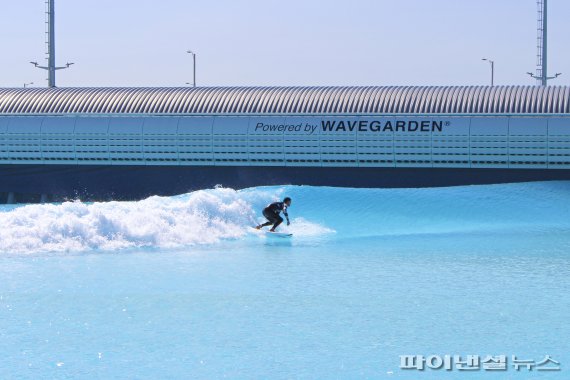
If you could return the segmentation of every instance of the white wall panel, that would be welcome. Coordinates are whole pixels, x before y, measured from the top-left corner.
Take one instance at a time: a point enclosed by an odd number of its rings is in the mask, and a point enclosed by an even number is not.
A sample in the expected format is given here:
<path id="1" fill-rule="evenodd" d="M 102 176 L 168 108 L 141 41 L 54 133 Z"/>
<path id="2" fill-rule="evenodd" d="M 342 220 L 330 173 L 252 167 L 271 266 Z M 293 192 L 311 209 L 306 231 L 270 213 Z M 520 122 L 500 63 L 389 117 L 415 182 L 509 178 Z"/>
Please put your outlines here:
<path id="1" fill-rule="evenodd" d="M 178 145 L 178 139 L 177 134 L 179 117 L 164 116 L 162 117 L 148 117 L 144 119 L 143 128 L 143 150 L 144 160 L 146 165 L 177 165 L 179 161 L 177 145 Z"/>
<path id="2" fill-rule="evenodd" d="M 248 151 L 248 139 L 249 117 L 227 117 L 221 116 L 215 118 L 213 126 L 213 144 L 214 160 L 217 165 L 247 165 L 249 156 Z"/>
<path id="3" fill-rule="evenodd" d="M 78 117 L 75 124 L 75 134 L 103 134 L 107 135 L 109 128 L 110 118 L 106 117 Z"/>
<path id="4" fill-rule="evenodd" d="M 508 135 L 509 117 L 471 117 L 470 136 L 504 136 Z"/>
<path id="5" fill-rule="evenodd" d="M 290 128 L 286 123 L 285 117 L 276 116 L 274 117 L 250 117 L 248 131 L 248 152 L 249 164 L 257 166 L 283 166 L 285 162 L 283 140 L 287 129 Z"/>
<path id="6" fill-rule="evenodd" d="M 9 117 L 8 131 L 7 132 L 11 134 L 40 134 L 42 122 L 44 118 L 42 117 Z"/>
<path id="7" fill-rule="evenodd" d="M 148 117 L 144 118 L 143 123 L 143 136 L 150 135 L 177 135 L 178 127 L 179 117 L 172 117 L 162 116 L 160 117 Z"/>
<path id="8" fill-rule="evenodd" d="M 547 132 L 547 119 L 542 117 L 509 117 L 509 134 L 512 135 L 539 136 L 546 136 Z"/>
<path id="9" fill-rule="evenodd" d="M 110 135 L 117 134 L 129 134 L 142 135 L 143 130 L 143 126 L 145 118 L 139 117 L 110 117 L 109 132 Z"/>
<path id="10" fill-rule="evenodd" d="M 361 117 L 359 120 L 359 128 L 356 136 L 357 140 L 356 144 L 356 148 L 358 160 L 358 166 L 367 167 L 395 167 L 394 142 L 394 133 L 391 127 L 395 125 L 395 119 L 382 117 Z"/>
<path id="11" fill-rule="evenodd" d="M 471 166 L 474 168 L 508 168 L 509 163 L 508 150 L 509 143 L 508 140 L 508 128 L 509 120 L 505 117 L 472 117 L 471 122 L 470 135 Z"/>
<path id="12" fill-rule="evenodd" d="M 461 117 L 433 116 L 427 117 L 367 116 L 357 117 L 285 116 L 241 117 L 236 116 L 116 117 L 83 116 L 79 117 L 27 117 L 8 116 L 0 118 L 0 163 L 52 163 L 160 165 L 245 165 L 419 167 L 530 168 L 570 169 L 570 117 Z M 392 131 L 383 127 L 389 121 L 394 127 L 399 121 L 420 123 L 416 131 Z M 334 131 L 323 131 L 322 122 L 334 122 Z M 371 121 L 380 121 L 381 130 L 370 130 Z M 443 122 L 441 131 L 430 128 L 433 122 Z M 421 131 L 423 120 L 430 129 Z"/>
<path id="13" fill-rule="evenodd" d="M 75 162 L 75 141 L 74 134 L 75 124 L 77 119 L 73 117 L 59 117 L 44 117 L 41 127 L 41 145 L 42 159 L 47 163 L 58 163 L 71 164 Z"/>
<path id="14" fill-rule="evenodd" d="M 92 165 L 109 164 L 108 129 L 109 131 L 110 118 L 106 117 L 78 117 L 75 124 L 75 144 L 76 158 L 78 163 L 84 165 Z"/>
<path id="15" fill-rule="evenodd" d="M 466 168 L 471 167 L 470 158 L 470 129 L 471 119 L 468 117 L 443 117 L 437 120 L 443 121 L 442 131 L 432 132 L 432 153 L 433 167 Z"/>
<path id="16" fill-rule="evenodd" d="M 213 126 L 215 117 L 205 116 L 195 116 L 190 117 L 180 117 L 178 124 L 178 135 L 194 135 L 198 134 L 203 135 L 212 135 L 213 131 Z"/>
<path id="17" fill-rule="evenodd" d="M 41 134 L 65 134 L 69 135 L 74 133 L 75 125 L 77 118 L 71 117 L 44 117 L 41 127 Z"/>
<path id="18" fill-rule="evenodd" d="M 178 150 L 179 160 L 181 165 L 210 165 L 214 163 L 213 150 L 213 141 L 212 137 L 213 129 L 214 117 L 209 117 L 200 116 L 196 117 L 181 117 L 178 123 Z"/>
<path id="19" fill-rule="evenodd" d="M 218 116 L 214 118 L 213 129 L 213 135 L 247 135 L 249 127 L 249 117 L 235 116 Z"/>
<path id="20" fill-rule="evenodd" d="M 570 135 L 570 116 L 568 117 L 556 117 L 548 119 L 548 131 L 549 135 Z"/>
<path id="21" fill-rule="evenodd" d="M 293 126 L 293 129 L 285 132 L 283 141 L 285 166 L 321 166 L 320 142 L 321 122 L 321 118 L 315 117 L 287 117 L 285 121 L 287 125 Z"/>
<path id="22" fill-rule="evenodd" d="M 109 130 L 109 155 L 110 159 L 114 165 L 140 165 L 144 160 L 144 155 L 142 149 L 142 137 L 144 118 L 140 117 L 114 117 L 110 119 Z"/>
<path id="23" fill-rule="evenodd" d="M 78 118 L 72 117 L 59 117 L 51 116 L 44 118 L 41 127 L 41 133 L 43 134 L 48 133 L 72 135 L 75 130 L 75 123 Z"/>
<path id="24" fill-rule="evenodd" d="M 334 124 L 334 131 L 322 130 L 320 136 L 321 158 L 322 166 L 338 167 L 353 166 L 358 166 L 358 158 L 356 146 L 357 142 L 357 137 L 356 137 L 359 119 L 358 117 L 340 117 L 326 117 L 322 118 L 322 122 Z"/>
<path id="25" fill-rule="evenodd" d="M 563 118 L 550 118 L 548 121 L 548 167 L 552 169 L 570 169 L 570 117 L 565 117 Z"/>
<path id="26" fill-rule="evenodd" d="M 41 152 L 41 125 L 44 117 L 11 117 L 9 120 L 6 137 L 6 145 L 9 156 L 12 162 L 19 163 L 41 163 L 42 159 Z"/>
<path id="27" fill-rule="evenodd" d="M 415 117 L 411 118 L 403 117 L 396 117 L 396 126 L 394 134 L 394 148 L 396 167 L 432 167 L 431 125 L 435 121 L 439 121 L 439 119 L 427 118 L 423 117 L 421 118 Z M 398 128 L 398 124 L 406 123 L 406 129 L 411 127 L 411 130 L 404 131 Z"/>
<path id="28" fill-rule="evenodd" d="M 538 169 L 547 167 L 547 157 L 548 153 L 547 138 L 547 119 L 535 117 L 511 117 L 509 120 L 509 167 L 514 168 L 527 168 Z"/>

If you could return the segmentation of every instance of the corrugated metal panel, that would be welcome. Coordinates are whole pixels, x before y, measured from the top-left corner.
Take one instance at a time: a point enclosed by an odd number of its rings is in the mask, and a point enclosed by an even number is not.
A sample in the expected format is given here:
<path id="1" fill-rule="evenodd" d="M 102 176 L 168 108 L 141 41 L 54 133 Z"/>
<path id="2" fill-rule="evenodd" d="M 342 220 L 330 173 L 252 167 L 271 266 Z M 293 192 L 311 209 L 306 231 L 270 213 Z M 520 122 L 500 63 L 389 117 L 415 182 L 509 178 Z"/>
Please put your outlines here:
<path id="1" fill-rule="evenodd" d="M 450 114 L 570 114 L 570 86 L 550 86 L 546 87 L 528 86 L 414 87 L 211 87 L 189 88 L 112 88 L 0 89 L 0 114 L 81 114 L 85 113 L 122 114 Z"/>

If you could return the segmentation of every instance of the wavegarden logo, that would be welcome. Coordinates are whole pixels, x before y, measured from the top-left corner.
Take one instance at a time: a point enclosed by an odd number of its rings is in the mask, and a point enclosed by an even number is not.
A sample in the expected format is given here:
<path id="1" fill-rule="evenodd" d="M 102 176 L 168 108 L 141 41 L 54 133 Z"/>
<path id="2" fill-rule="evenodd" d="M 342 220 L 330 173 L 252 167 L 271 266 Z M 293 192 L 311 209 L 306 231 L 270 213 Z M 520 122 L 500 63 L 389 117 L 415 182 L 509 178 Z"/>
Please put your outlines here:
<path id="1" fill-rule="evenodd" d="M 423 121 L 407 120 L 397 120 L 393 122 L 389 120 L 385 122 L 378 120 L 342 120 L 338 121 L 334 120 L 321 120 L 322 132 L 350 132 L 354 131 L 363 132 L 442 132 L 444 125 L 449 125 L 449 122 L 424 120 Z"/>
<path id="2" fill-rule="evenodd" d="M 443 132 L 443 128 L 451 125 L 450 121 L 436 120 L 410 120 L 378 119 L 374 120 L 358 119 L 337 119 L 321 119 L 319 125 L 319 121 L 307 122 L 303 122 L 296 124 L 272 124 L 259 122 L 255 124 L 254 133 L 301 133 L 309 135 L 324 133 L 359 132 L 361 133 L 372 132 L 430 132 L 439 133 Z"/>

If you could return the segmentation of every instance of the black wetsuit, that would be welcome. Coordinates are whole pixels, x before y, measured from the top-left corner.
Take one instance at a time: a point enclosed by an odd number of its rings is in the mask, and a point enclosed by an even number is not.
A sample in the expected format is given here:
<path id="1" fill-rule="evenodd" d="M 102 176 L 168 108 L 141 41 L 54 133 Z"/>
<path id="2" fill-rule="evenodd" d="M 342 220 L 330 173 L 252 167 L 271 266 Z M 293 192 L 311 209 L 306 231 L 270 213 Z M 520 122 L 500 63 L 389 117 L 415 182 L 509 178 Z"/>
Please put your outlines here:
<path id="1" fill-rule="evenodd" d="M 274 202 L 269 205 L 263 210 L 263 214 L 269 222 L 262 225 L 265 226 L 273 224 L 273 230 L 277 227 L 283 222 L 283 218 L 279 215 L 282 211 L 288 219 L 287 206 L 284 202 Z"/>

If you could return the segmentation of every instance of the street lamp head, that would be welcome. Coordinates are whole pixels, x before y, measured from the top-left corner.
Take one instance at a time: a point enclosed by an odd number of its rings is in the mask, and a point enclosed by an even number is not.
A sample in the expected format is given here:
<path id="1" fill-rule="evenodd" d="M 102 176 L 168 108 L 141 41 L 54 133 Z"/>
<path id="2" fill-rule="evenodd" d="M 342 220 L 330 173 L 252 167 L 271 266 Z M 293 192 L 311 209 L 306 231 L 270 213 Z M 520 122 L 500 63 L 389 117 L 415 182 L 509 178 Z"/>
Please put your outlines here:
<path id="1" fill-rule="evenodd" d="M 558 77 L 563 74 L 561 73 L 557 73 L 556 72 L 555 77 Z"/>
<path id="2" fill-rule="evenodd" d="M 36 66 L 38 66 L 38 63 L 37 62 L 33 62 L 31 61 L 30 63 Z"/>
<path id="3" fill-rule="evenodd" d="M 482 58 L 483 61 L 487 61 L 487 58 Z"/>
<path id="4" fill-rule="evenodd" d="M 69 67 L 72 65 L 76 64 L 74 63 L 67 63 L 66 66 Z"/>

